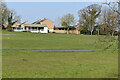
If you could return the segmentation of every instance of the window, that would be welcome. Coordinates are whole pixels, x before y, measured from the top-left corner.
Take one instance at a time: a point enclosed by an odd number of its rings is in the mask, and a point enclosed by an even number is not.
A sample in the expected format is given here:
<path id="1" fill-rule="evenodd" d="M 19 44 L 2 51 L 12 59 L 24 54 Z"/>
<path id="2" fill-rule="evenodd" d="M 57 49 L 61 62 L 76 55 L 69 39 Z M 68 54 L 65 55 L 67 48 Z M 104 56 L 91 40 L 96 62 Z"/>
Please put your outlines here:
<path id="1" fill-rule="evenodd" d="M 21 30 L 20 26 L 19 28 L 18 26 L 17 30 Z"/>
<path id="2" fill-rule="evenodd" d="M 37 27 L 32 27 L 32 31 L 37 31 Z"/>
<path id="3" fill-rule="evenodd" d="M 44 31 L 44 27 L 41 27 L 41 31 Z"/>

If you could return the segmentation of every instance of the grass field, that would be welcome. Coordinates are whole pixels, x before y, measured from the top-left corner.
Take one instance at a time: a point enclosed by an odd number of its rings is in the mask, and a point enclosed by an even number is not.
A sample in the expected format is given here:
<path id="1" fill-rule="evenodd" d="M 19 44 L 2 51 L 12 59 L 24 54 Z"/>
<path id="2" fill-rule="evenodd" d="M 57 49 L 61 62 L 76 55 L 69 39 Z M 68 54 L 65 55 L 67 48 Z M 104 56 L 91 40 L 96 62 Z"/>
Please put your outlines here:
<path id="1" fill-rule="evenodd" d="M 88 35 L 84 35 L 68 34 L 70 35 L 62 34 L 39 34 L 35 33 L 23 32 L 3 32 L 3 34 L 12 34 L 10 35 L 3 35 L 2 40 L 3 40 L 2 42 L 3 44 L 2 49 L 10 49 L 21 50 L 19 49 L 25 50 L 29 50 L 33 49 L 42 50 L 68 50 L 66 49 L 71 50 L 88 49 L 102 49 L 106 48 L 109 44 L 110 43 L 103 42 L 101 43 L 98 39 L 99 37 L 103 38 L 103 36 L 99 36 L 93 35 L 94 36 Z M 117 42 L 114 42 L 114 45 L 109 48 L 113 49 L 117 48 Z"/>
<path id="2" fill-rule="evenodd" d="M 40 51 L 36 52 L 22 51 L 24 52 L 18 51 L 3 51 L 2 56 L 3 62 L 2 67 L 3 65 L 3 75 L 2 73 L 3 78 L 108 78 L 112 77 L 113 78 L 117 77 L 118 71 L 118 55 L 117 51 L 100 51 L 72 52 L 43 52 L 45 51 L 41 52 Z M 2 46 L 3 50 L 66 50 L 66 49 L 70 50 L 89 49 L 101 49 L 106 48 L 109 44 L 109 43 L 103 42 L 102 43 L 98 41 L 98 36 L 83 35 L 69 34 L 70 35 L 62 34 L 35 34 L 27 32 L 9 32 L 3 31 L 2 42 Z M 115 42 L 109 42 L 114 44 L 109 48 L 113 49 L 117 49 L 117 43 Z M 99 36 L 99 37 L 103 38 L 105 36 Z"/>

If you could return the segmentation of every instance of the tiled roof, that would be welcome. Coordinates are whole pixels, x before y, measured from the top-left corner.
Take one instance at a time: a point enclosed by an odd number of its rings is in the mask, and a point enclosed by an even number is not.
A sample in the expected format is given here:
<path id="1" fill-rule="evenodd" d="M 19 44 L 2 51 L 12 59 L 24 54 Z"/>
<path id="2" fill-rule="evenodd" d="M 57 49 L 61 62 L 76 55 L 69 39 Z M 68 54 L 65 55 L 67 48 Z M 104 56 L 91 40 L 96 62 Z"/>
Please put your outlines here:
<path id="1" fill-rule="evenodd" d="M 45 24 L 26 24 L 23 26 L 35 27 L 47 27 L 47 25 Z"/>
<path id="2" fill-rule="evenodd" d="M 19 25 L 25 24 L 26 22 L 30 23 L 27 21 L 24 22 Z"/>
<path id="3" fill-rule="evenodd" d="M 67 28 L 67 26 L 56 26 L 56 28 Z M 75 28 L 77 27 L 71 26 L 68 27 L 71 28 Z"/>
<path id="4" fill-rule="evenodd" d="M 32 23 L 33 24 L 39 24 L 47 19 L 41 20 L 42 19 L 39 20 Z"/>
<path id="5" fill-rule="evenodd" d="M 3 25 L 6 29 L 8 25 L 7 24 L 3 24 Z"/>

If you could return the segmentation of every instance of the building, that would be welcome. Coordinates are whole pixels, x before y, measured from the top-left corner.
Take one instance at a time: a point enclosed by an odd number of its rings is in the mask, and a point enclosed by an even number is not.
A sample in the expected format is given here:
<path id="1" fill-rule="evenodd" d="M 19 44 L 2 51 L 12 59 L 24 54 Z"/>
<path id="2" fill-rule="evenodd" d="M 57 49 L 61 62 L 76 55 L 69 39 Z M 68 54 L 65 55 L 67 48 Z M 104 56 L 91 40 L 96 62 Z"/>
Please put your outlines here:
<path id="1" fill-rule="evenodd" d="M 7 24 L 3 24 L 2 27 L 2 29 L 6 29 L 8 25 Z"/>
<path id="2" fill-rule="evenodd" d="M 13 31 L 22 31 L 20 25 L 21 24 L 19 24 L 16 22 L 11 26 Z"/>
<path id="3" fill-rule="evenodd" d="M 65 26 L 58 26 L 54 28 L 54 32 L 57 33 L 67 33 L 67 27 Z M 70 26 L 69 29 L 69 33 L 80 34 L 79 28 L 74 26 Z"/>
<path id="4" fill-rule="evenodd" d="M 42 21 L 41 19 L 37 21 L 32 23 L 33 24 L 42 24 L 40 25 L 45 24 L 46 24 L 47 28 L 48 28 L 48 32 L 52 32 L 50 33 L 54 32 L 54 22 L 51 21 L 51 20 L 44 18 Z"/>
<path id="5" fill-rule="evenodd" d="M 24 31 L 29 31 L 35 33 L 48 33 L 48 28 L 46 24 L 24 24 Z"/>
<path id="6" fill-rule="evenodd" d="M 26 21 L 19 25 L 16 21 L 12 26 L 11 26 L 14 32 L 15 31 L 27 31 L 35 33 L 54 33 L 52 32 L 57 33 L 67 33 L 67 27 L 65 26 L 59 26 L 55 27 L 54 24 L 55 23 L 50 20 L 45 18 L 42 20 L 41 19 L 36 21 L 31 24 L 27 21 Z M 69 29 L 69 33 L 73 33 L 78 34 L 80 33 L 79 29 L 80 29 L 78 25 L 73 25 L 75 26 L 70 26 Z M 6 24 L 3 25 L 6 29 L 7 25 Z"/>
<path id="7" fill-rule="evenodd" d="M 13 31 L 22 31 L 20 25 L 20 23 L 19 25 L 16 21 L 11 27 Z M 8 26 L 8 24 L 3 24 L 2 27 L 2 29 L 6 29 Z"/>
<path id="8" fill-rule="evenodd" d="M 27 21 L 25 21 L 25 22 L 21 24 L 21 30 L 23 31 L 27 31 L 39 33 L 43 33 L 54 32 L 54 22 L 50 21 L 52 20 L 46 19 L 44 18 L 43 20 L 39 19 L 41 20 L 36 21 L 31 24 Z"/>
<path id="9" fill-rule="evenodd" d="M 27 21 L 23 22 L 21 25 L 21 29 L 22 31 L 26 31 L 24 25 L 27 24 L 31 24 Z"/>

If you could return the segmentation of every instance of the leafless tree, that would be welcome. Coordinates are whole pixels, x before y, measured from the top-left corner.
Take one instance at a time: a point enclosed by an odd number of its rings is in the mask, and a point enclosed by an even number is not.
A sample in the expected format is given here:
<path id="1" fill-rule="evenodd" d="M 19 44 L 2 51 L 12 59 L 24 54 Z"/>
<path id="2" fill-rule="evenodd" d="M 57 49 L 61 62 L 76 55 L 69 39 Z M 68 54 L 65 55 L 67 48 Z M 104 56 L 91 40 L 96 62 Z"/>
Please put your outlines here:
<path id="1" fill-rule="evenodd" d="M 83 9 L 78 11 L 79 21 L 80 25 L 81 23 L 85 26 L 87 26 L 91 33 L 92 36 L 95 26 L 96 20 L 100 14 L 101 12 L 101 7 L 103 7 L 97 4 L 93 4 Z"/>
<path id="2" fill-rule="evenodd" d="M 8 9 L 6 4 L 2 2 L 0 4 L 0 16 L 1 14 L 0 19 L 1 19 L 0 22 L 2 26 L 4 24 L 7 23 L 7 21 L 9 13 L 9 9 Z"/>
<path id="3" fill-rule="evenodd" d="M 101 19 L 102 23 L 101 23 L 107 34 L 113 33 L 112 34 L 113 37 L 114 33 L 118 26 L 117 24 L 118 22 L 117 13 L 112 10 L 108 7 L 105 7 L 102 12 Z"/>
<path id="4" fill-rule="evenodd" d="M 10 10 L 9 13 L 10 16 L 12 12 L 12 22 L 16 22 L 21 23 L 21 16 L 17 15 L 16 11 L 14 10 Z"/>
<path id="5" fill-rule="evenodd" d="M 69 34 L 69 27 L 74 24 L 75 24 L 75 20 L 74 15 L 69 13 L 69 14 L 64 15 L 61 19 L 61 25 L 64 21 L 67 25 L 67 34 Z"/>
<path id="6" fill-rule="evenodd" d="M 8 23 L 8 17 L 12 12 L 13 16 L 12 22 L 13 20 L 13 22 L 16 21 L 20 23 L 21 19 L 21 17 L 17 15 L 16 11 L 14 10 L 12 10 L 8 9 L 7 4 L 6 6 L 5 2 L 1 2 L 0 5 L 0 11 L 1 9 L 0 13 L 1 17 L 0 15 L 2 25 Z"/>
<path id="7" fill-rule="evenodd" d="M 103 21 L 102 23 L 102 18 L 103 17 L 99 16 L 96 22 L 97 27 L 96 28 L 98 32 L 98 36 L 100 33 L 101 28 L 102 30 Z"/>
<path id="8" fill-rule="evenodd" d="M 108 5 L 111 10 L 113 10 L 113 11 L 118 13 L 118 15 L 120 15 L 120 11 L 118 10 L 120 5 L 120 1 L 119 0 L 116 2 L 105 2 L 104 4 Z"/>
<path id="9" fill-rule="evenodd" d="M 107 2 L 102 4 L 108 5 L 108 6 L 110 10 L 106 11 L 102 11 L 104 12 L 104 17 L 103 15 L 104 19 L 106 19 L 104 18 L 110 19 L 111 18 L 112 19 L 111 22 L 113 25 L 111 29 L 113 29 L 114 32 L 115 29 L 117 24 L 118 29 L 118 30 L 120 30 L 120 1 L 118 0 L 118 2 Z M 103 37 L 105 38 L 101 38 L 103 40 L 100 40 L 100 37 L 99 39 L 101 42 L 101 44 L 104 40 L 105 43 L 108 43 L 108 46 L 106 47 L 107 49 L 111 47 L 111 46 L 114 44 L 110 42 L 117 42 L 118 44 L 118 49 L 120 49 L 120 31 L 119 31 L 118 32 L 118 39 L 117 41 L 115 37 L 107 36 Z M 106 16 L 105 18 L 105 15 L 106 13 L 105 12 L 109 13 L 111 16 L 108 15 L 109 17 Z M 118 19 L 117 17 L 118 20 L 117 20 L 114 22 L 116 15 L 117 15 Z M 105 24 L 107 25 L 103 25 L 106 26 L 110 26 L 110 24 Z M 106 21 L 104 22 L 103 20 L 104 23 L 108 21 Z M 112 11 L 113 13 L 114 14 L 111 13 Z M 109 27 L 108 30 L 110 29 Z M 117 21 L 117 23 L 115 22 Z M 102 20 L 102 19 L 101 18 L 101 20 Z M 109 21 L 110 21 L 111 20 L 109 20 Z M 113 33 L 112 32 L 112 34 L 113 34 Z M 108 38 L 109 38 L 109 39 L 108 40 Z M 106 41 L 106 39 L 107 39 L 107 40 Z M 117 14 L 116 14 L 116 13 L 117 13 Z"/>

